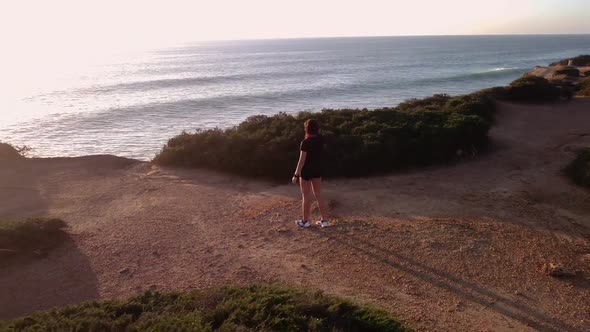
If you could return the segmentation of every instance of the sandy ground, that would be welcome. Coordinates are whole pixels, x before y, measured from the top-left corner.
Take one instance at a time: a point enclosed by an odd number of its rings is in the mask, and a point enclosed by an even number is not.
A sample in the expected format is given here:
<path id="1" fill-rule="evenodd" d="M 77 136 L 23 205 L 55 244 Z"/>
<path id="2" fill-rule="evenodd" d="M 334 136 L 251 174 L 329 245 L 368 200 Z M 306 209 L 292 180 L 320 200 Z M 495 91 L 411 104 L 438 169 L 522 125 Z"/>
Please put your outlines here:
<path id="1" fill-rule="evenodd" d="M 93 299 L 124 298 L 149 289 L 182 290 L 232 284 L 268 283 L 315 288 L 385 307 L 419 330 L 454 331 L 590 331 L 590 191 L 573 186 L 560 172 L 578 147 L 590 144 L 590 100 L 577 99 L 567 104 L 529 106 L 502 104 L 496 127 L 492 130 L 493 151 L 457 164 L 380 177 L 325 181 L 325 193 L 330 203 L 333 226 L 327 229 L 296 230 L 294 221 L 299 215 L 299 194 L 296 186 L 265 183 L 199 170 L 164 169 L 141 162 L 109 156 L 54 159 L 33 159 L 18 167 L 0 166 L 0 217 L 57 216 L 68 222 L 71 241 L 42 260 L 0 269 L 0 318 L 11 318 L 41 309 Z M 542 271 L 544 263 L 559 263 L 577 271 L 577 277 L 567 279 L 552 278 Z"/>

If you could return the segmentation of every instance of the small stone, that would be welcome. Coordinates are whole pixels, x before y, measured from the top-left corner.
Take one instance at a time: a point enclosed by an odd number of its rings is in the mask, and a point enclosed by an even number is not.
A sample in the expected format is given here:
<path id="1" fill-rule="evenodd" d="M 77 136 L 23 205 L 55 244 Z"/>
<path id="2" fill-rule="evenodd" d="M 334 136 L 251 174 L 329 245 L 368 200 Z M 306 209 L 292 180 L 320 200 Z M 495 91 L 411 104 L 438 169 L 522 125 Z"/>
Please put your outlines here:
<path id="1" fill-rule="evenodd" d="M 127 266 L 126 268 L 124 268 L 120 270 L 119 271 L 120 274 L 127 274 L 131 271 L 130 270 Z"/>
<path id="2" fill-rule="evenodd" d="M 553 277 L 573 277 L 577 274 L 573 270 L 566 267 L 562 265 L 553 263 L 550 263 L 545 265 L 545 269 L 548 274 Z"/>

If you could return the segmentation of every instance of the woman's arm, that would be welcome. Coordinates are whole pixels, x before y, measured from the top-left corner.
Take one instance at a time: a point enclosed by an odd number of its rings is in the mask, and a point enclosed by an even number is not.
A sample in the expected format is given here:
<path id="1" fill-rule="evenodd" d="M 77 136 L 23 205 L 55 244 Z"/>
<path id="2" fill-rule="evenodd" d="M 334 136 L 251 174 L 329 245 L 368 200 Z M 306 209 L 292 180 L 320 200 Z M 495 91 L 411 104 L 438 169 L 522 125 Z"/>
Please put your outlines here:
<path id="1" fill-rule="evenodd" d="M 300 177 L 302 168 L 305 163 L 307 151 L 300 151 L 299 161 L 298 161 L 296 169 L 294 175 L 292 179 L 292 181 L 295 185 L 297 183 L 297 179 Z"/>

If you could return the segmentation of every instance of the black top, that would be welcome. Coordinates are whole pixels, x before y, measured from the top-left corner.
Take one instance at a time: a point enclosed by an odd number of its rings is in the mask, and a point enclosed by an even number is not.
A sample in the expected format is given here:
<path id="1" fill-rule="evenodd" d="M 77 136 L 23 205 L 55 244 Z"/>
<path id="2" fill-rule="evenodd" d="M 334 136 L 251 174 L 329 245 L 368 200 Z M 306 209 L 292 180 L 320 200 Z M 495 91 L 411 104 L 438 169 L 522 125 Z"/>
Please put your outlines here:
<path id="1" fill-rule="evenodd" d="M 303 140 L 301 143 L 300 150 L 306 152 L 306 158 L 303 170 L 307 171 L 311 171 L 321 173 L 322 169 L 322 161 L 324 146 L 324 139 L 320 136 L 313 136 Z"/>

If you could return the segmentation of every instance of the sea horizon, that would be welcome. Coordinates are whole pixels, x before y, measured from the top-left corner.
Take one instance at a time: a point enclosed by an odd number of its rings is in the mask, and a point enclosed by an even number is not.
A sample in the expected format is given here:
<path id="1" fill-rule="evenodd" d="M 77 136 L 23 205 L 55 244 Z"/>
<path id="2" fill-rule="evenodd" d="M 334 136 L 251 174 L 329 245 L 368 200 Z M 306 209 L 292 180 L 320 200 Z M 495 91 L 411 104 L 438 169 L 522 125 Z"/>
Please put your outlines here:
<path id="1" fill-rule="evenodd" d="M 590 33 L 523 33 L 491 34 L 423 34 L 391 35 L 353 35 L 331 36 L 308 36 L 286 37 L 271 37 L 247 38 L 249 37 L 242 38 L 198 39 L 176 43 L 176 46 L 188 45 L 196 43 L 205 42 L 241 41 L 263 41 L 309 39 L 327 39 L 350 38 L 386 38 L 409 37 L 488 37 L 492 37 L 496 36 L 500 37 L 517 36 L 590 36 Z"/>

